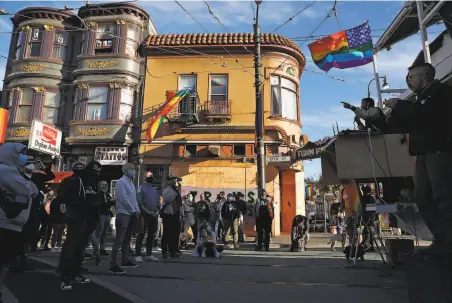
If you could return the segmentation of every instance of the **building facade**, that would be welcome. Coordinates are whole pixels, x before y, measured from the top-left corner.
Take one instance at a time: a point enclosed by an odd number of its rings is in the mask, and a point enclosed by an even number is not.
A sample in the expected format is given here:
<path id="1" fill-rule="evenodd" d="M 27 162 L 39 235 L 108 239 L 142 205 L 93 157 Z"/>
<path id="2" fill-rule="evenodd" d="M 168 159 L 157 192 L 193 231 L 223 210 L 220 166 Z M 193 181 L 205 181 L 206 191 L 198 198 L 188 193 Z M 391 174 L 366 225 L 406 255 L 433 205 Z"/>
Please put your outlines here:
<path id="1" fill-rule="evenodd" d="M 105 172 L 115 178 L 121 175 L 120 164 L 137 154 L 136 145 L 139 138 L 137 113 L 141 112 L 141 88 L 144 81 L 145 57 L 140 54 L 142 42 L 151 34 L 155 34 L 155 29 L 147 13 L 137 5 L 127 3 L 88 5 L 80 8 L 76 14 L 68 8 L 60 9 L 43 7 L 27 8 L 20 11 L 11 19 L 14 25 L 3 91 L 2 106 L 10 109 L 6 141 L 27 143 L 30 133 L 31 121 L 36 119 L 63 131 L 62 152 L 55 170 L 68 171 L 75 160 L 87 162 L 95 158 L 105 165 Z M 52 156 L 30 151 L 32 157 L 48 163 Z"/>
<path id="2" fill-rule="evenodd" d="M 153 171 L 159 186 L 165 186 L 164 181 L 169 173 L 183 178 L 184 193 L 193 192 L 198 196 L 202 192 L 212 201 L 219 191 L 244 193 L 251 208 L 257 197 L 257 170 L 255 156 L 255 107 L 253 34 L 185 34 L 180 35 L 151 35 L 147 42 L 147 64 L 148 74 L 145 82 L 143 116 L 143 129 L 140 156 L 143 162 L 143 170 Z M 264 33 L 261 37 L 262 47 L 262 59 L 265 138 L 266 155 L 268 159 L 265 169 L 267 190 L 275 199 L 274 235 L 278 235 L 280 231 L 289 232 L 294 214 L 305 214 L 304 191 L 304 175 L 302 163 L 295 160 L 294 153 L 305 141 L 301 129 L 299 94 L 299 80 L 305 65 L 305 58 L 298 46 L 290 40 L 282 36 Z M 174 91 L 189 88 L 193 93 L 180 102 L 176 109 L 167 116 L 167 121 L 161 125 L 153 141 L 149 144 L 144 138 L 149 121 L 174 94 Z M 271 162 L 282 160 L 286 162 Z"/>

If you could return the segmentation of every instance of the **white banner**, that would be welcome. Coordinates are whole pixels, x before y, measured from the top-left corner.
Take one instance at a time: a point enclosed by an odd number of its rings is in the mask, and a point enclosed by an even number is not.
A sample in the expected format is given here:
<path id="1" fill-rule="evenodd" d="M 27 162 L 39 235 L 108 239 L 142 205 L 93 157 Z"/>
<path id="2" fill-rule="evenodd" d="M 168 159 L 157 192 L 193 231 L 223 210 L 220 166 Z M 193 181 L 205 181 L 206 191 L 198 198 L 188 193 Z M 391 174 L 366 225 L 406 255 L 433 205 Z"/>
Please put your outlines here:
<path id="1" fill-rule="evenodd" d="M 123 165 L 127 163 L 128 161 L 128 151 L 127 147 L 123 146 L 121 147 L 96 147 L 94 156 L 94 160 L 99 162 L 102 165 Z"/>
<path id="2" fill-rule="evenodd" d="M 36 150 L 40 152 L 56 156 L 60 155 L 61 147 L 62 136 L 62 132 L 56 128 L 47 125 L 37 120 L 32 120 L 31 131 L 28 147 L 30 149 Z"/>

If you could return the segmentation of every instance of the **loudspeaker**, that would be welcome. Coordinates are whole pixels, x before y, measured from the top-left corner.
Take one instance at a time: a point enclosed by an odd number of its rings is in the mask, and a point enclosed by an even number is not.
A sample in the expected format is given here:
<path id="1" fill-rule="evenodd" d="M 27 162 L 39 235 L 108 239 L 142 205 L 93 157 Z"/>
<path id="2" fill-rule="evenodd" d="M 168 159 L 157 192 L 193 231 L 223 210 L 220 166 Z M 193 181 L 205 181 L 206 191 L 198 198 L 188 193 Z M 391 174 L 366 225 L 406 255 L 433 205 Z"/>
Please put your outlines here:
<path id="1" fill-rule="evenodd" d="M 394 265 L 399 265 L 404 263 L 404 259 L 408 256 L 412 256 L 414 252 L 414 241 L 409 239 L 389 239 L 385 241 L 386 248 L 390 257 Z"/>

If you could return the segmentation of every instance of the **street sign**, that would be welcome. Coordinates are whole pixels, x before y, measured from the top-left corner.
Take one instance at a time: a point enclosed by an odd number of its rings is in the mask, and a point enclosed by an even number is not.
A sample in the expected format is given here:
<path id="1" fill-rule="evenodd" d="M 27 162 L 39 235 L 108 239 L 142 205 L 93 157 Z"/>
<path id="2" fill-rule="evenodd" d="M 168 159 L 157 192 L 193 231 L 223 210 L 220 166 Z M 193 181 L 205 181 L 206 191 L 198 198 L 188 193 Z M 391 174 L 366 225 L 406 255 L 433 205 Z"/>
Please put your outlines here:
<path id="1" fill-rule="evenodd" d="M 272 156 L 270 157 L 266 157 L 266 162 L 289 162 L 291 161 L 291 157 L 289 156 Z"/>
<path id="2" fill-rule="evenodd" d="M 62 138 L 62 132 L 56 128 L 47 125 L 37 120 L 33 120 L 31 127 L 31 133 L 29 141 L 28 148 L 42 152 L 48 154 L 57 156 L 60 155 L 60 151 Z"/>

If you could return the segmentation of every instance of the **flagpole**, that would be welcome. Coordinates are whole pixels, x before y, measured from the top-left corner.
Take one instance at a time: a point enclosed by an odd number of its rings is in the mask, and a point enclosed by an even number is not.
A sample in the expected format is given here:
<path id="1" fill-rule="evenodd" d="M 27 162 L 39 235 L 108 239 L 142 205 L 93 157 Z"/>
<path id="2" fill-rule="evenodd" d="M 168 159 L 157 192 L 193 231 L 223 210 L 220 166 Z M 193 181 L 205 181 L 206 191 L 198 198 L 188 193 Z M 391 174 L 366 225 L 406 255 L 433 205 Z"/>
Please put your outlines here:
<path id="1" fill-rule="evenodd" d="M 379 76 L 377 60 L 377 58 L 375 50 L 373 52 L 373 65 L 375 81 L 377 95 L 378 97 L 378 107 L 383 110 L 382 93 L 381 95 Z"/>

